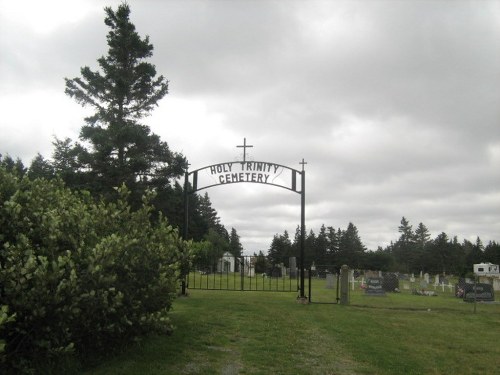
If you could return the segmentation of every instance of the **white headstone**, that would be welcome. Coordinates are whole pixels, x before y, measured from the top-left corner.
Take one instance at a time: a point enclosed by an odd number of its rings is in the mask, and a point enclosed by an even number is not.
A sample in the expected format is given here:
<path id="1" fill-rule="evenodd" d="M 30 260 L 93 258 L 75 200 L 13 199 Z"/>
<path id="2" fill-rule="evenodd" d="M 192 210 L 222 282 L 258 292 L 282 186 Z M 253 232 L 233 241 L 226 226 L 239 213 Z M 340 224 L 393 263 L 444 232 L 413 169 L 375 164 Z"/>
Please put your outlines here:
<path id="1" fill-rule="evenodd" d="M 436 286 L 440 285 L 439 284 L 439 274 L 436 274 L 434 284 Z"/>
<path id="2" fill-rule="evenodd" d="M 334 287 L 334 275 L 330 273 L 327 273 L 326 276 L 326 288 L 329 289 L 333 289 Z"/>
<path id="3" fill-rule="evenodd" d="M 427 273 L 424 274 L 424 280 L 427 282 L 425 283 L 429 283 L 430 277 L 431 276 Z"/>

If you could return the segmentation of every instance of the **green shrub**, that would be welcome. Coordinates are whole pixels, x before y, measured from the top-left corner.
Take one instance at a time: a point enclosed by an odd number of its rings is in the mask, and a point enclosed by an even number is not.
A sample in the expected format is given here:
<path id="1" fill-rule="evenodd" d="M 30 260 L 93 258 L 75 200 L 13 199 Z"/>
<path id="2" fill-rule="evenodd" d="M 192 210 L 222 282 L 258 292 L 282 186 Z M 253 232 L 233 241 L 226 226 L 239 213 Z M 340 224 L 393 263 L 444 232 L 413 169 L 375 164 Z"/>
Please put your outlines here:
<path id="1" fill-rule="evenodd" d="M 150 219 L 152 211 L 148 197 L 144 198 L 143 207 L 133 212 L 126 202 L 129 193 L 126 188 L 119 188 L 120 198 L 117 203 L 95 203 L 87 193 L 75 193 L 64 187 L 61 181 L 19 179 L 0 170 L 0 279 L 1 304 L 9 305 L 9 313 L 16 318 L 0 325 L 0 338 L 5 344 L 1 370 L 21 372 L 32 369 L 42 360 L 46 363 L 74 354 L 81 356 L 118 346 L 128 340 L 152 331 L 168 332 L 172 329 L 166 315 L 174 298 L 181 265 L 189 260 L 188 244 L 180 239 L 177 232 L 162 217 L 153 225 Z"/>

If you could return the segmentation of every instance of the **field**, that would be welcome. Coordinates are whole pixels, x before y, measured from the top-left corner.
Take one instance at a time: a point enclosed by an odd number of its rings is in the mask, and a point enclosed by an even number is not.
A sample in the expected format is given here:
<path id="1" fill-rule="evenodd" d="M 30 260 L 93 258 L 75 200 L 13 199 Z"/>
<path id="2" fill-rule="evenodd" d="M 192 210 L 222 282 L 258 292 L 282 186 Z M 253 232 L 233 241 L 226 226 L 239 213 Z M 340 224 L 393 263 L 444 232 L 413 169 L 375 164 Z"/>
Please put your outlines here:
<path id="1" fill-rule="evenodd" d="M 500 365 L 500 304 L 477 304 L 465 303 L 446 293 L 435 297 L 415 296 L 407 291 L 382 297 L 366 297 L 356 288 L 351 293 L 351 306 L 332 304 L 298 304 L 294 292 L 248 292 L 191 290 L 189 296 L 176 299 L 171 317 L 176 329 L 170 337 L 151 337 L 131 346 L 123 353 L 87 370 L 87 374 L 346 374 L 496 374 Z M 313 293 L 323 293 L 323 299 L 329 299 L 334 291 L 324 289 L 323 280 L 313 286 Z"/>

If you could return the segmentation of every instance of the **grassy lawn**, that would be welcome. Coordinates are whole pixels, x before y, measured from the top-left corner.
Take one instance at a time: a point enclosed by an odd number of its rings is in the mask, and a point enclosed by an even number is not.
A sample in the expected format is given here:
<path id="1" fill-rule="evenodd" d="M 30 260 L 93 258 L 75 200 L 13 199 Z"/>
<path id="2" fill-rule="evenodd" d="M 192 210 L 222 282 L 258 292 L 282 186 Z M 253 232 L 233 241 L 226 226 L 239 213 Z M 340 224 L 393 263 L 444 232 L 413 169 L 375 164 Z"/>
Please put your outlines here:
<path id="1" fill-rule="evenodd" d="M 87 371 L 86 374 L 362 374 L 496 374 L 500 365 L 500 304 L 479 304 L 474 315 L 472 306 L 450 296 L 424 297 L 402 293 L 383 297 L 365 297 L 357 290 L 351 294 L 356 306 L 316 304 L 302 305 L 296 302 L 294 293 L 206 291 L 195 290 L 186 298 L 178 298 L 170 317 L 177 328 L 171 337 L 150 337 L 121 354 Z M 415 309 L 405 309 L 413 302 Z"/>

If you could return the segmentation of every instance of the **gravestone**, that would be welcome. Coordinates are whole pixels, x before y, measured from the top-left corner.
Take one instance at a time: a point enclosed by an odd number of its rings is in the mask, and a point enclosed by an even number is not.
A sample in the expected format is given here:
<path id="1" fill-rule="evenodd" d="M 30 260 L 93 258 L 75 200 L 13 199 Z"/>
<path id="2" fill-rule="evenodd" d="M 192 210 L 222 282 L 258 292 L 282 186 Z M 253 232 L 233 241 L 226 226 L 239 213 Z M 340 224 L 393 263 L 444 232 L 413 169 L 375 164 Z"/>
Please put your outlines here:
<path id="1" fill-rule="evenodd" d="M 291 279 L 295 279 L 297 276 L 297 268 L 296 257 L 290 257 L 289 260 L 290 271 L 289 274 Z"/>
<path id="2" fill-rule="evenodd" d="M 427 284 L 429 284 L 430 280 L 430 275 L 427 273 L 424 274 L 424 279 Z"/>
<path id="3" fill-rule="evenodd" d="M 281 272 L 282 277 L 285 277 L 287 275 L 286 266 L 285 268 L 284 263 L 280 263 L 279 268 L 280 266 Z"/>
<path id="4" fill-rule="evenodd" d="M 326 288 L 329 289 L 333 289 L 334 287 L 334 275 L 330 273 L 327 273 L 326 276 Z"/>
<path id="5" fill-rule="evenodd" d="M 250 265 L 248 269 L 248 271 L 247 276 L 250 277 L 255 277 L 255 269 L 254 265 Z"/>
<path id="6" fill-rule="evenodd" d="M 463 300 L 466 302 L 475 302 L 473 301 L 482 302 L 487 302 L 494 301 L 494 292 L 492 284 L 478 283 L 476 284 L 465 284 L 463 291 Z"/>
<path id="7" fill-rule="evenodd" d="M 440 282 L 439 283 L 440 275 L 438 274 L 436 274 L 434 284 L 434 286 L 439 286 Z"/>
<path id="8" fill-rule="evenodd" d="M 385 296 L 385 291 L 383 286 L 384 280 L 383 278 L 379 277 L 371 277 L 366 280 L 366 286 L 365 293 L 366 295 L 375 296 Z"/>
<path id="9" fill-rule="evenodd" d="M 399 290 L 399 280 L 396 274 L 392 273 L 388 273 L 384 275 L 383 280 L 383 287 L 385 291 L 389 292 L 393 292 L 397 290 Z"/>
<path id="10" fill-rule="evenodd" d="M 271 271 L 271 277 L 276 278 L 280 278 L 282 277 L 281 268 L 277 267 L 274 267 Z"/>

